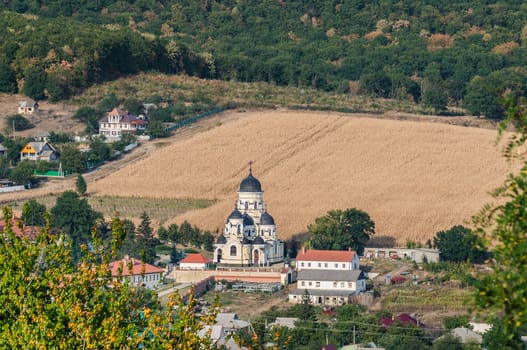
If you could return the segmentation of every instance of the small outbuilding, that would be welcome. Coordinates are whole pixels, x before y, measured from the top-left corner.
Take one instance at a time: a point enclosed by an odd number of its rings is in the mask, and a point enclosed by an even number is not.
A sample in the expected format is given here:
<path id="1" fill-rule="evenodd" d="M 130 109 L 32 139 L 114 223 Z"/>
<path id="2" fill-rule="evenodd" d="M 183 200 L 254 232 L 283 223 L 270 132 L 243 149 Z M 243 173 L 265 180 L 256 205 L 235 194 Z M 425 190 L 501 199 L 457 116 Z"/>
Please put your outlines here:
<path id="1" fill-rule="evenodd" d="M 197 253 L 195 254 L 191 254 L 187 255 L 184 259 L 180 261 L 180 267 L 181 269 L 190 270 L 204 270 L 209 269 L 210 264 L 211 262 L 208 258 L 202 255 L 202 254 Z"/>

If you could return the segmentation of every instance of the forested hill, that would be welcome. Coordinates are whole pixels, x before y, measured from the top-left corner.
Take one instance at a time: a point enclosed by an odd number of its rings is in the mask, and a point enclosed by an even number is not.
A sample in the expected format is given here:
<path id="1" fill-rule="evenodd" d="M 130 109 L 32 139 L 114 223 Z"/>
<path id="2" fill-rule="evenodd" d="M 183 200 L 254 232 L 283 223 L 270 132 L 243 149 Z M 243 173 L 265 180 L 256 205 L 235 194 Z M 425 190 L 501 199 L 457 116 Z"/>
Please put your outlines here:
<path id="1" fill-rule="evenodd" d="M 46 88 L 46 95 L 54 101 L 66 98 L 91 84 L 141 71 L 156 70 L 171 73 L 183 72 L 201 77 L 245 81 L 268 81 L 280 85 L 310 86 L 329 91 L 360 92 L 388 98 L 411 99 L 441 110 L 448 104 L 464 106 L 475 114 L 500 117 L 499 99 L 505 89 L 523 96 L 527 91 L 527 22 L 527 6 L 522 1 L 412 0 L 391 1 L 361 0 L 304 1 L 300 0 L 140 0 L 136 1 L 88 0 L 5 0 L 0 3 L 0 91 L 16 90 L 15 78 L 30 85 L 23 92 L 36 98 L 44 98 L 43 83 Z"/>

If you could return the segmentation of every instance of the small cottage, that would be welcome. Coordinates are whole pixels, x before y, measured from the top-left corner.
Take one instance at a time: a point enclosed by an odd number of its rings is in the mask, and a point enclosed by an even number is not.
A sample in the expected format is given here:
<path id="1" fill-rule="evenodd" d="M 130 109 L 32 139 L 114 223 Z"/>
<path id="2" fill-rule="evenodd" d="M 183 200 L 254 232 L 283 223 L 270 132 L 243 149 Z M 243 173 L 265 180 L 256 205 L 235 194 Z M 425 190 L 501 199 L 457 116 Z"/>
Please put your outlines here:
<path id="1" fill-rule="evenodd" d="M 191 254 L 187 255 L 184 259 L 180 261 L 180 267 L 181 269 L 192 270 L 204 270 L 208 269 L 211 262 L 210 260 L 201 254 L 197 253 L 198 254 Z"/>

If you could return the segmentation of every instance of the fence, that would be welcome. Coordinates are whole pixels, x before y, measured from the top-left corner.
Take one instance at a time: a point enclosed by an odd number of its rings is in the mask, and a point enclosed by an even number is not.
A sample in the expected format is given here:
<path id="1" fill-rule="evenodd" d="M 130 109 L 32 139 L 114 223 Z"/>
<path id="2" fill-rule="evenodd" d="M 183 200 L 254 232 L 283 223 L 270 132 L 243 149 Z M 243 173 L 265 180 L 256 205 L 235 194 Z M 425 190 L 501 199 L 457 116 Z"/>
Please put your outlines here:
<path id="1" fill-rule="evenodd" d="M 221 113 L 225 111 L 227 109 L 223 108 L 217 108 L 219 109 L 214 109 L 200 114 L 190 118 L 177 122 L 169 127 L 165 128 L 165 132 L 170 132 L 187 125 L 191 124 L 211 115 Z"/>
<path id="2" fill-rule="evenodd" d="M 50 170 L 46 172 L 39 172 L 35 170 L 33 175 L 37 177 L 52 177 L 63 178 L 71 175 L 72 173 L 71 171 L 65 170 L 67 171 L 57 170 Z"/>

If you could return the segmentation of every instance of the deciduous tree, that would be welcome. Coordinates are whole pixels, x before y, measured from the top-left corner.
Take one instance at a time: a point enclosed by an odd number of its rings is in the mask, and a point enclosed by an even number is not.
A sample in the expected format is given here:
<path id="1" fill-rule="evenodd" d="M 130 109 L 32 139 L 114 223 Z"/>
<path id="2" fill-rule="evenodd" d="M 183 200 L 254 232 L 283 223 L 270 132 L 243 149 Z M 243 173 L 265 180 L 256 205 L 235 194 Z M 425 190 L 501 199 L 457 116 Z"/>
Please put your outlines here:
<path id="1" fill-rule="evenodd" d="M 24 203 L 22 210 L 22 214 L 21 218 L 25 225 L 32 226 L 45 226 L 45 220 L 46 206 L 37 202 L 34 198 Z"/>
<path id="2" fill-rule="evenodd" d="M 310 242 L 311 247 L 315 249 L 343 250 L 352 249 L 361 254 L 367 241 L 375 232 L 375 226 L 369 215 L 365 212 L 355 208 L 343 210 L 332 210 L 327 213 L 326 216 L 317 218 L 314 224 L 309 225 L 308 229 L 311 235 Z"/>

